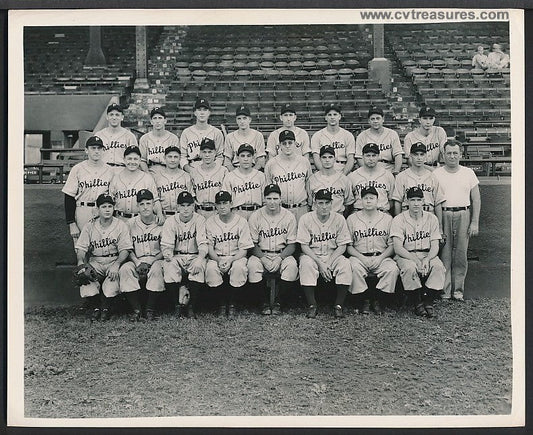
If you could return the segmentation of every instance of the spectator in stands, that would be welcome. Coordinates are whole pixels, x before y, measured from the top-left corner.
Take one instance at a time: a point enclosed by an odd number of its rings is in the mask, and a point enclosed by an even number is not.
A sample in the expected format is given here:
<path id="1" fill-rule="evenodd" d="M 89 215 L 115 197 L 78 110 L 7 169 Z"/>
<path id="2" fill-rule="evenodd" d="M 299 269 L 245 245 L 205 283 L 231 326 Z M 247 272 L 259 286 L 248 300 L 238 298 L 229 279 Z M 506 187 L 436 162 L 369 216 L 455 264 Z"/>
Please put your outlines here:
<path id="1" fill-rule="evenodd" d="M 487 67 L 487 62 L 488 58 L 486 54 L 484 54 L 484 48 L 483 46 L 479 46 L 475 55 L 473 56 L 472 61 L 472 67 L 474 68 L 481 69 L 485 70 Z"/>
<path id="2" fill-rule="evenodd" d="M 285 130 L 289 130 L 293 132 L 295 136 L 295 140 L 296 150 L 302 155 L 307 155 L 311 153 L 309 135 L 306 131 L 299 127 L 295 126 L 295 122 L 297 119 L 297 115 L 294 107 L 289 103 L 282 106 L 279 118 L 283 124 L 282 126 L 271 133 L 268 138 L 266 150 L 269 160 L 277 155 L 280 148 L 279 137 L 280 133 Z"/>
<path id="3" fill-rule="evenodd" d="M 509 55 L 503 52 L 500 44 L 495 43 L 493 46 L 493 52 L 489 53 L 487 61 L 487 65 L 489 69 L 503 69 L 508 67 L 510 60 Z"/>

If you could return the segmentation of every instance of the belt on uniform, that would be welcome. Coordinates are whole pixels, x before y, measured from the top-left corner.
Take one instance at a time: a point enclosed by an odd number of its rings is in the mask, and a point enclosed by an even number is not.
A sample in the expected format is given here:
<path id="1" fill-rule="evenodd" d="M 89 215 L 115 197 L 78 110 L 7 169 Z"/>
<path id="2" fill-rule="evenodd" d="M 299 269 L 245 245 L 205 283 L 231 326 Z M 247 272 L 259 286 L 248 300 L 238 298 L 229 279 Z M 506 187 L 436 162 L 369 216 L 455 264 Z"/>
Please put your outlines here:
<path id="1" fill-rule="evenodd" d="M 92 207 L 96 206 L 96 203 L 94 202 L 80 202 L 76 205 L 79 206 L 83 206 Z"/>
<path id="2" fill-rule="evenodd" d="M 340 160 L 336 160 L 336 163 L 345 164 L 346 164 L 347 161 L 346 160 L 342 161 Z"/>
<path id="3" fill-rule="evenodd" d="M 138 215 L 138 213 L 126 213 L 116 210 L 115 213 L 116 215 L 121 216 L 126 218 L 130 218 L 134 217 Z"/>
<path id="4" fill-rule="evenodd" d="M 381 252 L 369 252 L 367 253 L 362 253 L 362 255 L 368 257 L 377 256 L 381 255 Z"/>
<path id="5" fill-rule="evenodd" d="M 377 210 L 379 211 L 388 213 L 390 211 L 386 209 L 385 209 L 382 207 L 378 207 Z M 361 208 L 354 208 L 354 211 L 360 211 L 364 209 Z"/>
<path id="6" fill-rule="evenodd" d="M 260 206 L 255 204 L 253 205 L 243 205 L 235 207 L 237 209 L 248 211 L 253 211 L 259 209 L 260 207 Z"/>
<path id="7" fill-rule="evenodd" d="M 201 161 L 201 157 L 199 156 L 192 159 L 190 159 L 188 160 L 192 162 Z"/>
<path id="8" fill-rule="evenodd" d="M 156 165 L 166 166 L 166 164 L 158 162 L 150 161 L 148 162 L 149 166 Z"/>
<path id="9" fill-rule="evenodd" d="M 433 211 L 434 209 L 435 208 L 431 205 L 423 205 L 422 207 L 424 211 Z M 402 206 L 402 210 L 408 210 L 408 206 Z"/>
<path id="10" fill-rule="evenodd" d="M 199 209 L 206 211 L 212 211 L 216 209 L 215 206 L 206 206 L 198 204 L 195 206 Z"/>
<path id="11" fill-rule="evenodd" d="M 194 252 L 190 253 L 192 252 L 178 251 L 175 250 L 173 251 L 175 255 L 179 254 L 180 255 L 197 255 L 198 253 L 199 252 Z"/>
<path id="12" fill-rule="evenodd" d="M 125 167 L 125 164 L 120 164 L 112 163 L 108 162 L 107 165 L 117 167 Z"/>
<path id="13" fill-rule="evenodd" d="M 178 212 L 172 211 L 164 211 L 162 212 L 166 215 L 174 215 Z"/>
<path id="14" fill-rule="evenodd" d="M 391 161 L 383 159 L 379 159 L 378 161 L 380 162 L 387 163 L 392 163 Z"/>
<path id="15" fill-rule="evenodd" d="M 117 257 L 118 255 L 118 253 L 114 253 L 116 254 L 110 254 L 95 256 L 96 257 Z"/>
<path id="16" fill-rule="evenodd" d="M 442 210 L 445 211 L 462 211 L 467 210 L 471 207 L 470 206 L 467 206 L 463 207 L 442 207 Z"/>
<path id="17" fill-rule="evenodd" d="M 430 166 L 436 167 L 440 164 L 438 162 L 428 163 L 424 162 L 425 165 Z"/>
<path id="18" fill-rule="evenodd" d="M 411 251 L 409 252 L 428 252 L 431 250 L 429 249 L 415 249 Z"/>
<path id="19" fill-rule="evenodd" d="M 288 204 L 282 203 L 282 207 L 289 209 L 294 208 L 300 207 L 307 206 L 307 202 L 301 202 L 303 203 L 295 204 Z"/>
<path id="20" fill-rule="evenodd" d="M 282 250 L 263 250 L 264 253 L 274 253 L 278 254 L 282 252 Z"/>

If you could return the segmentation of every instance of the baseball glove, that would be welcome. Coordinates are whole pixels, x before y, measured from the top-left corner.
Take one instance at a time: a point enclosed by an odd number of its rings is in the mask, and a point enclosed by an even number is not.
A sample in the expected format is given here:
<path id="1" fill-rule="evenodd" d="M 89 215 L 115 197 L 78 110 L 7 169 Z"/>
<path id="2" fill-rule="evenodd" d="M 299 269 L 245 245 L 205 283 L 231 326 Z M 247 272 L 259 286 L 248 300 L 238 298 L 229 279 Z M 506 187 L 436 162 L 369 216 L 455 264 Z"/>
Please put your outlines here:
<path id="1" fill-rule="evenodd" d="M 89 264 L 83 264 L 77 266 L 73 271 L 73 279 L 74 283 L 78 286 L 87 285 L 91 282 L 98 281 L 98 275 L 95 269 Z"/>
<path id="2" fill-rule="evenodd" d="M 139 276 L 139 279 L 146 279 L 149 271 L 151 267 L 151 265 L 147 263 L 143 262 L 136 267 L 136 270 Z"/>
<path id="3" fill-rule="evenodd" d="M 186 305 L 189 303 L 190 297 L 190 292 L 187 286 L 185 285 L 180 285 L 179 290 L 178 301 L 180 305 Z"/>

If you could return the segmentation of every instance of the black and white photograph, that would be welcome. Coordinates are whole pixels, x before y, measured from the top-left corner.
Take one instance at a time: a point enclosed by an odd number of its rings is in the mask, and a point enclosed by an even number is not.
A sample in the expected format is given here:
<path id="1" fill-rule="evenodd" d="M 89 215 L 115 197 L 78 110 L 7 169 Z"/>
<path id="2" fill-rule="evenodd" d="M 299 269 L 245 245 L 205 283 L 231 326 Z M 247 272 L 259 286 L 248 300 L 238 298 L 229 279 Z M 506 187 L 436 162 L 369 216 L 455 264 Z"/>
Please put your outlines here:
<path id="1" fill-rule="evenodd" d="M 113 10 L 13 11 L 9 12 L 8 403 L 9 426 L 131 427 L 496 427 L 525 425 L 524 212 L 524 12 L 510 9 L 442 9 L 198 10 Z"/>

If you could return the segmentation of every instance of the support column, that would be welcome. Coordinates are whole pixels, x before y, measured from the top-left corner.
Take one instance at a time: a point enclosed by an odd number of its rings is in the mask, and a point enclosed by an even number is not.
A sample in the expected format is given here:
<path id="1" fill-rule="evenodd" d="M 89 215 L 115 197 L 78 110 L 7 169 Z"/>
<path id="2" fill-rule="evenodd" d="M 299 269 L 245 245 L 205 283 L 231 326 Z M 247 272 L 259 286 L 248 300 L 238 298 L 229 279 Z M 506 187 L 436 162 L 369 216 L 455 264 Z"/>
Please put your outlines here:
<path id="1" fill-rule="evenodd" d="M 89 50 L 87 56 L 85 60 L 85 66 L 106 66 L 106 61 L 101 45 L 101 26 L 90 26 L 90 45 Z"/>
<path id="2" fill-rule="evenodd" d="M 148 89 L 149 87 L 147 76 L 147 55 L 146 32 L 146 26 L 136 26 L 136 78 L 134 86 L 134 89 Z"/>
<path id="3" fill-rule="evenodd" d="M 385 58 L 384 41 L 384 24 L 373 24 L 373 41 L 374 57 L 368 64 L 369 75 L 370 79 L 380 83 L 384 92 L 389 92 L 391 88 L 392 66 L 390 61 Z"/>

